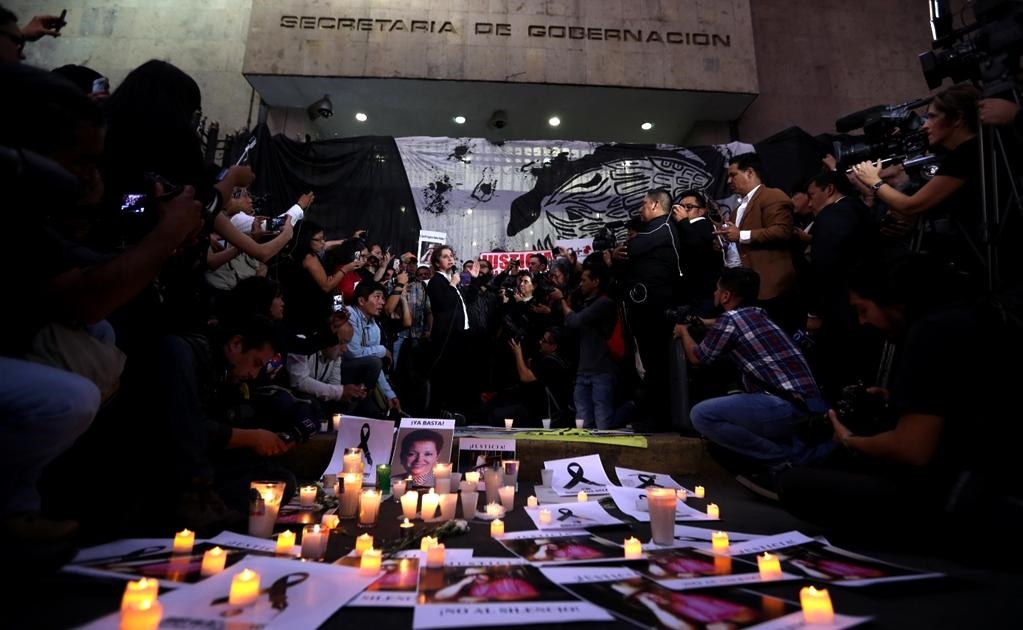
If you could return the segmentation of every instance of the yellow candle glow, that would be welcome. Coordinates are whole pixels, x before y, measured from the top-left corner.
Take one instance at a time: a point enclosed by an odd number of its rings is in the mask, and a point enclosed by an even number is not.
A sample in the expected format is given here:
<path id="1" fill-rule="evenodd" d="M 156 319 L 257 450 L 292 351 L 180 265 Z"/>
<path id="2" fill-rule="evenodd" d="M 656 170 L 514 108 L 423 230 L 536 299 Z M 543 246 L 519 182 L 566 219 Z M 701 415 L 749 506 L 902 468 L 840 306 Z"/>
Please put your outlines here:
<path id="1" fill-rule="evenodd" d="M 357 448 L 352 448 L 350 449 L 346 449 L 347 453 L 343 455 L 343 465 L 342 472 L 347 473 L 357 472 L 361 475 L 363 472 L 363 455 L 361 449 Z"/>
<path id="2" fill-rule="evenodd" d="M 507 511 L 511 511 L 514 507 L 515 487 L 510 485 L 508 485 L 499 487 L 499 497 L 503 508 Z"/>
<path id="3" fill-rule="evenodd" d="M 360 557 L 365 551 L 373 548 L 373 536 L 367 533 L 364 533 L 356 538 L 355 554 Z"/>
<path id="4" fill-rule="evenodd" d="M 505 533 L 505 528 L 504 523 L 501 519 L 497 518 L 491 522 L 491 526 L 490 531 L 492 537 L 496 537 L 501 536 Z"/>
<path id="5" fill-rule="evenodd" d="M 414 490 L 407 490 L 400 500 L 404 517 L 407 519 L 414 519 L 416 516 L 419 498 L 419 493 Z"/>
<path id="6" fill-rule="evenodd" d="M 765 552 L 762 556 L 758 556 L 757 560 L 760 577 L 763 580 L 774 580 L 782 578 L 782 572 L 778 556 Z"/>
<path id="7" fill-rule="evenodd" d="M 159 584 L 157 579 L 143 577 L 137 581 L 129 581 L 125 589 L 122 599 L 122 609 L 130 604 L 136 604 L 140 602 L 147 601 L 151 603 L 157 599 L 158 594 Z"/>
<path id="8" fill-rule="evenodd" d="M 538 507 L 538 500 L 536 496 L 530 496 L 527 500 L 527 507 L 531 508 L 535 508 Z"/>
<path id="9" fill-rule="evenodd" d="M 496 503 L 488 503 L 485 508 L 486 514 L 489 517 L 496 518 L 500 516 L 502 511 L 501 505 Z"/>
<path id="10" fill-rule="evenodd" d="M 248 569 L 244 569 L 233 577 L 229 593 L 229 604 L 232 606 L 246 606 L 256 602 L 259 596 L 260 588 L 260 578 L 259 574 Z"/>
<path id="11" fill-rule="evenodd" d="M 342 414 L 338 413 L 339 414 L 334 414 L 332 419 L 333 423 L 333 431 L 338 433 L 342 417 Z"/>
<path id="12" fill-rule="evenodd" d="M 638 538 L 630 537 L 624 540 L 624 553 L 626 559 L 638 559 L 642 558 L 642 544 Z"/>
<path id="13" fill-rule="evenodd" d="M 678 500 L 685 502 L 687 501 L 688 497 L 687 491 L 684 489 L 676 489 L 676 496 Z"/>
<path id="14" fill-rule="evenodd" d="M 424 536 L 421 540 L 421 551 L 425 552 L 439 544 L 437 538 L 430 536 Z"/>
<path id="15" fill-rule="evenodd" d="M 705 487 L 697 485 L 694 489 L 694 496 L 697 498 L 705 498 Z"/>
<path id="16" fill-rule="evenodd" d="M 378 549 L 368 548 L 362 552 L 360 564 L 360 573 L 363 575 L 374 575 L 380 571 L 382 562 L 382 551 Z"/>
<path id="17" fill-rule="evenodd" d="M 720 519 L 720 511 L 718 505 L 713 503 L 707 504 L 706 512 L 708 516 L 712 519 Z"/>
<path id="18" fill-rule="evenodd" d="M 173 543 L 173 553 L 178 554 L 187 554 L 191 553 L 195 540 L 195 533 L 187 529 L 185 529 L 176 534 Z"/>
<path id="19" fill-rule="evenodd" d="M 375 489 L 367 489 L 362 491 L 359 506 L 358 525 L 361 527 L 372 527 L 376 525 L 379 514 L 382 497 L 382 491 Z"/>
<path id="20" fill-rule="evenodd" d="M 510 429 L 513 428 L 514 419 L 512 418 L 505 418 L 504 420 L 504 424 L 506 429 Z"/>
<path id="21" fill-rule="evenodd" d="M 715 553 L 728 553 L 729 549 L 729 542 L 728 533 L 721 531 L 714 531 L 712 534 L 712 548 Z"/>
<path id="22" fill-rule="evenodd" d="M 155 600 L 145 600 L 132 603 L 121 609 L 119 630 L 156 630 L 159 626 L 163 612 L 161 604 Z"/>
<path id="23" fill-rule="evenodd" d="M 577 495 L 577 501 L 580 502 L 587 502 L 588 498 L 587 494 L 584 490 L 580 490 Z"/>
<path id="24" fill-rule="evenodd" d="M 275 551 L 277 555 L 293 555 L 293 549 L 296 539 L 296 534 L 290 530 L 282 531 L 277 538 Z"/>
<path id="25" fill-rule="evenodd" d="M 478 484 L 480 480 L 480 473 L 477 471 L 469 471 L 464 474 L 464 481 L 473 483 Z"/>
<path id="26" fill-rule="evenodd" d="M 433 488 L 430 488 L 428 492 L 422 496 L 421 507 L 421 515 L 423 520 L 431 520 L 436 516 L 436 512 L 439 505 L 439 495 L 436 494 Z"/>
<path id="27" fill-rule="evenodd" d="M 441 544 L 436 544 L 426 551 L 427 555 L 426 562 L 428 568 L 436 568 L 443 567 L 445 563 L 445 545 Z"/>
<path id="28" fill-rule="evenodd" d="M 546 508 L 541 508 L 539 512 L 539 524 L 542 526 L 546 526 L 551 525 L 553 519 L 552 514 L 550 510 Z"/>
<path id="29" fill-rule="evenodd" d="M 226 565 L 226 553 L 221 547 L 215 547 L 204 553 L 201 565 L 201 570 L 200 572 L 202 576 L 211 576 L 223 571 Z"/>
<path id="30" fill-rule="evenodd" d="M 340 519 L 337 514 L 325 514 L 321 520 L 321 524 L 323 528 L 330 529 L 336 529 L 340 524 Z"/>
<path id="31" fill-rule="evenodd" d="M 316 486 L 309 485 L 300 487 L 300 506 L 305 507 L 311 507 L 315 505 L 317 490 Z"/>
<path id="32" fill-rule="evenodd" d="M 823 588 L 819 590 L 812 586 L 805 587 L 800 590 L 800 601 L 802 608 L 804 620 L 807 624 L 828 624 L 834 622 L 834 612 L 831 600 L 827 590 Z"/>

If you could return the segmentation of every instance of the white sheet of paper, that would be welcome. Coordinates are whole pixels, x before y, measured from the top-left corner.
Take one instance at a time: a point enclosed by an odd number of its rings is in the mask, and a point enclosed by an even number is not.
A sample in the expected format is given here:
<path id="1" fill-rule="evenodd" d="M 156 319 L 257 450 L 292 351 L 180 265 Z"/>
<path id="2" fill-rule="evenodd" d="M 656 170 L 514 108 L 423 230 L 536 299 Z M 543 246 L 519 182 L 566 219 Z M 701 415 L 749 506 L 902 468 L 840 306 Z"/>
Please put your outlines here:
<path id="1" fill-rule="evenodd" d="M 625 580 L 638 577 L 642 577 L 640 573 L 626 567 L 542 567 L 541 571 L 554 582 L 561 585 L 598 582 L 611 582 Z"/>
<path id="2" fill-rule="evenodd" d="M 758 554 L 774 550 L 806 543 L 815 540 L 797 531 L 792 530 L 778 535 L 768 536 L 758 538 L 737 544 L 730 544 L 730 555 L 734 556 L 738 556 L 750 554 Z"/>
<path id="3" fill-rule="evenodd" d="M 147 556 L 169 552 L 173 547 L 173 539 L 147 539 L 124 539 L 84 549 L 78 553 L 72 563 L 62 568 L 64 572 L 101 577 L 110 577 L 126 580 L 136 580 L 139 576 L 132 573 L 109 570 L 99 567 L 83 566 L 83 563 L 94 563 L 103 561 L 107 564 L 120 561 L 129 561 L 134 557 L 143 558 Z M 169 588 L 192 587 L 189 583 L 160 580 L 161 585 Z M 195 540 L 196 545 L 204 543 L 205 539 Z"/>
<path id="4" fill-rule="evenodd" d="M 584 490 L 588 494 L 608 494 L 607 486 L 612 485 L 606 473 L 599 455 L 594 454 L 581 457 L 575 457 L 546 461 L 545 468 L 554 470 L 551 486 L 554 491 L 561 496 L 577 495 L 580 490 Z"/>
<path id="5" fill-rule="evenodd" d="M 648 553 L 646 560 L 648 564 L 640 572 L 646 577 L 670 589 L 678 591 L 699 588 L 753 584 L 762 582 L 757 564 L 751 561 L 725 556 L 716 556 L 708 551 L 702 551 L 696 548 L 682 549 L 662 549 Z M 782 573 L 781 580 L 802 579 L 798 575 Z M 725 566 L 719 565 L 723 561 Z"/>
<path id="6" fill-rule="evenodd" d="M 375 582 L 345 606 L 350 607 L 410 608 L 415 606 L 417 597 L 419 570 L 419 559 L 412 559 L 401 559 L 387 560 L 383 562 L 383 570 L 398 570 L 400 561 L 406 563 L 405 570 L 411 574 L 406 574 L 410 583 L 410 588 L 406 587 L 400 590 L 384 587 Z M 393 585 L 393 571 L 390 576 L 386 573 L 377 580 L 390 580 Z M 410 582 L 414 577 L 414 582 Z"/>
<path id="7" fill-rule="evenodd" d="M 445 548 L 445 564 L 450 563 L 468 561 L 473 558 L 473 549 L 469 548 Z M 426 553 L 416 549 L 409 549 L 397 552 L 393 557 L 400 558 L 418 558 L 425 567 Z"/>
<path id="8" fill-rule="evenodd" d="M 506 540 L 565 537 L 578 536 L 588 536 L 592 534 L 582 529 L 574 530 L 565 530 L 557 531 L 541 530 L 537 530 L 526 530 L 506 533 L 502 538 Z"/>
<path id="9" fill-rule="evenodd" d="M 224 547 L 229 547 L 243 549 L 248 549 L 272 554 L 276 552 L 276 540 L 259 538 L 240 534 L 228 531 L 224 531 L 208 541 L 209 542 Z"/>
<path id="10" fill-rule="evenodd" d="M 376 580 L 378 576 L 362 576 L 357 569 L 330 564 L 306 563 L 273 558 L 251 557 L 187 589 L 180 589 L 159 598 L 163 608 L 162 624 L 175 627 L 219 627 L 226 623 L 222 613 L 238 611 L 228 619 L 240 627 L 261 626 L 271 623 L 278 627 L 309 628 L 318 627 L 347 602 Z M 233 576 L 247 567 L 260 575 L 261 594 L 254 604 L 240 608 L 231 607 L 227 600 Z M 286 580 L 286 605 L 283 609 L 273 608 L 267 590 L 280 580 Z M 120 613 L 115 612 L 84 627 L 90 629 L 118 629 L 120 621 Z"/>
<path id="11" fill-rule="evenodd" d="M 595 501 L 581 502 L 559 504 L 551 506 L 540 506 L 536 508 L 525 508 L 526 513 L 538 528 L 544 531 L 567 529 L 577 529 L 601 525 L 611 525 L 623 523 L 622 521 L 612 516 Z M 552 512 L 552 524 L 547 526 L 541 525 L 539 518 L 540 510 L 546 508 Z"/>
<path id="12" fill-rule="evenodd" d="M 534 486 L 534 494 L 541 505 L 546 504 L 571 503 L 576 501 L 576 495 L 566 496 L 559 496 L 553 489 L 539 485 Z"/>
<path id="13" fill-rule="evenodd" d="M 674 533 L 676 540 L 686 540 L 710 542 L 712 539 L 712 531 L 726 531 L 729 537 L 731 543 L 747 541 L 763 537 L 762 535 L 722 530 L 702 528 L 684 525 L 676 525 Z"/>
<path id="14" fill-rule="evenodd" d="M 621 486 L 635 488 L 644 488 L 649 486 L 679 489 L 685 489 L 685 488 L 668 475 L 663 473 L 657 473 L 615 466 L 615 472 Z M 692 490 L 686 489 L 687 493 L 690 495 L 694 494 Z"/>
<path id="15" fill-rule="evenodd" d="M 608 486 L 608 492 L 618 508 L 623 512 L 641 522 L 649 522 L 650 518 L 649 511 L 641 504 L 645 502 L 646 493 L 644 489 L 615 486 Z M 685 502 L 676 499 L 676 520 L 688 520 L 703 521 L 712 520 L 705 513 L 690 506 Z"/>
<path id="16" fill-rule="evenodd" d="M 364 484 L 374 485 L 376 481 L 376 465 L 389 463 L 394 436 L 394 423 L 390 421 L 351 416 L 342 416 L 341 424 L 334 456 L 338 458 L 337 467 L 324 472 L 337 473 L 342 469 L 344 448 L 359 447 L 363 448 L 364 474 Z"/>

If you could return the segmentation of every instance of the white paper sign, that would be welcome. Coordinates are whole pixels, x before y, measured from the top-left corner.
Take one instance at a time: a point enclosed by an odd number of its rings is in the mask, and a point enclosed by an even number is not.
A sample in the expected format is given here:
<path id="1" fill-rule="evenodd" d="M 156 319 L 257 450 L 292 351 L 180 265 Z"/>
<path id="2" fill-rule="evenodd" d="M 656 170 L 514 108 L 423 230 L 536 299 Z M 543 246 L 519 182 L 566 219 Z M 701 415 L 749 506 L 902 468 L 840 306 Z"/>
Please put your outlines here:
<path id="1" fill-rule="evenodd" d="M 607 476 L 599 455 L 594 454 L 581 457 L 573 457 L 545 462 L 545 468 L 554 470 L 551 488 L 561 496 L 575 495 L 581 490 L 589 494 L 607 494 L 611 482 Z"/>
<path id="2" fill-rule="evenodd" d="M 383 574 L 346 606 L 351 607 L 376 607 L 403 608 L 415 606 L 418 588 L 419 566 L 419 558 L 403 558 L 383 561 L 381 567 Z M 338 562 L 349 566 L 358 567 L 359 559 L 353 558 L 345 558 Z"/>
<path id="3" fill-rule="evenodd" d="M 371 419 L 353 416 L 342 416 L 335 456 L 340 449 L 342 459 L 345 448 L 356 447 L 362 449 L 364 466 L 364 484 L 372 485 L 376 484 L 376 465 L 388 463 L 388 459 L 391 453 L 394 436 L 394 425 L 393 421 Z M 341 462 L 336 468 L 326 471 L 337 473 L 342 469 Z"/>
<path id="4" fill-rule="evenodd" d="M 503 546 L 520 558 L 538 566 L 551 564 L 558 565 L 587 562 L 610 562 L 623 560 L 624 553 L 622 547 L 602 538 L 585 532 L 567 536 L 545 531 L 526 538 L 521 537 L 515 538 L 502 537 L 498 539 Z"/>
<path id="5" fill-rule="evenodd" d="M 761 582 L 758 566 L 754 563 L 725 555 L 716 555 L 707 551 L 691 548 L 678 548 L 649 551 L 641 564 L 640 573 L 670 589 L 677 590 L 756 583 Z M 799 576 L 783 573 L 781 579 L 799 579 Z"/>
<path id="6" fill-rule="evenodd" d="M 598 582 L 610 582 L 640 577 L 641 574 L 627 567 L 544 567 L 540 570 L 554 582 L 561 585 Z"/>
<path id="7" fill-rule="evenodd" d="M 612 525 L 621 524 L 622 521 L 612 516 L 595 501 L 566 503 L 529 508 L 525 508 L 526 513 L 540 530 L 578 529 L 603 525 Z M 552 520 L 550 525 L 543 525 L 540 521 L 540 512 L 544 508 L 551 512 Z"/>
<path id="8" fill-rule="evenodd" d="M 642 522 L 649 522 L 650 516 L 646 504 L 646 493 L 644 489 L 609 486 L 608 491 L 616 506 L 623 512 Z M 695 520 L 699 521 L 712 520 L 707 514 L 690 506 L 684 502 L 676 499 L 676 520 Z"/>
<path id="9" fill-rule="evenodd" d="M 224 531 L 207 542 L 223 547 L 228 547 L 240 549 L 246 549 L 254 551 L 273 554 L 276 553 L 276 541 L 268 539 L 254 537 L 240 534 L 228 531 Z"/>
<path id="10" fill-rule="evenodd" d="M 633 488 L 661 487 L 665 488 L 684 489 L 684 487 L 678 483 L 667 474 L 631 469 L 615 466 L 615 472 L 621 486 Z M 686 489 L 687 493 L 691 496 L 694 494 L 692 490 Z"/>

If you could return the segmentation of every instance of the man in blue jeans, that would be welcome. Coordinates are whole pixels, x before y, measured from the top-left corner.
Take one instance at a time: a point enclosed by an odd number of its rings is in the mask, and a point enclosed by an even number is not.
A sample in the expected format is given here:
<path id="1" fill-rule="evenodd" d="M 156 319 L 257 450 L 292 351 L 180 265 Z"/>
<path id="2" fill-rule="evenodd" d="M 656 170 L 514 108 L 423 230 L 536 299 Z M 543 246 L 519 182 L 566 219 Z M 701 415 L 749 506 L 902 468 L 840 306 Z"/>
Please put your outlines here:
<path id="1" fill-rule="evenodd" d="M 560 300 L 566 328 L 579 330 L 579 360 L 574 393 L 577 418 L 584 418 L 586 428 L 613 429 L 614 405 L 615 368 L 606 340 L 612 335 L 616 320 L 616 306 L 604 293 L 609 277 L 608 269 L 601 265 L 590 265 L 583 270 L 579 284 L 582 301 L 578 311 L 572 309 L 568 301 L 564 299 L 560 290 L 556 289 L 551 293 L 551 299 Z"/>
<path id="2" fill-rule="evenodd" d="M 793 422 L 809 413 L 823 413 L 827 408 L 806 361 L 792 340 L 769 318 L 763 309 L 746 305 L 755 303 L 759 290 L 759 275 L 750 269 L 738 267 L 723 269 L 714 294 L 714 303 L 725 310 L 698 344 L 685 324 L 676 325 L 675 336 L 681 339 L 688 360 L 696 366 L 726 357 L 735 363 L 742 375 L 745 392 L 706 400 L 694 406 L 690 414 L 693 427 L 709 440 L 740 455 L 769 464 L 802 463 L 821 457 L 835 447 L 831 442 L 814 446 L 804 444 L 793 434 Z"/>

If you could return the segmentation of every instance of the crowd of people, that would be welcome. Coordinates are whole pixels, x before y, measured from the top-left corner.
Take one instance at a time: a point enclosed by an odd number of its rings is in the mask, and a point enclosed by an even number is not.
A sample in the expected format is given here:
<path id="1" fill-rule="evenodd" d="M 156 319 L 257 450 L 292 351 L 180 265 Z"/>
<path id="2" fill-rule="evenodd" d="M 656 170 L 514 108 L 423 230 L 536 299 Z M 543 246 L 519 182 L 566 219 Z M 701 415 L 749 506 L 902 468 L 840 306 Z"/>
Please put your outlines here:
<path id="1" fill-rule="evenodd" d="M 254 172 L 243 164 L 222 170 L 205 163 L 195 129 L 203 98 L 193 78 L 167 62 L 151 60 L 130 73 L 111 94 L 67 77 L 100 76 L 82 68 L 49 72 L 19 64 L 23 43 L 60 31 L 55 18 L 38 17 L 22 30 L 13 15 L 0 8 L 0 75 L 13 98 L 0 100 L 0 131 L 10 234 L 3 256 L 18 301 L 3 335 L 0 452 L 4 529 L 27 539 L 65 539 L 78 525 L 118 522 L 138 536 L 140 523 L 170 523 L 207 532 L 244 518 L 252 478 L 296 480 L 275 458 L 311 436 L 331 412 L 396 419 L 406 415 L 455 418 L 459 423 L 572 426 L 580 417 L 588 428 L 687 433 L 705 437 L 758 488 L 809 514 L 843 523 L 864 493 L 916 517 L 982 506 L 998 514 L 1012 513 L 1015 489 L 1002 474 L 1016 428 L 996 416 L 1011 375 L 994 367 L 1020 345 L 1010 300 L 983 299 L 985 271 L 974 250 L 984 231 L 975 209 L 981 185 L 974 158 L 980 123 L 1014 126 L 1019 109 L 981 99 L 973 86 L 956 85 L 935 95 L 925 125 L 931 147 L 945 154 L 936 175 L 920 187 L 901 171 L 872 162 L 841 166 L 830 160 L 794 192 L 768 187 L 757 154 L 733 155 L 726 176 L 736 207 L 718 206 L 703 190 L 650 190 L 629 225 L 627 240 L 584 258 L 561 247 L 499 269 L 443 244 L 424 258 L 356 233 L 331 234 L 304 215 L 317 209 L 313 190 L 270 218 L 256 215 L 250 194 Z M 839 405 L 848 386 L 862 380 L 868 396 L 888 396 L 884 414 L 864 420 Z M 124 487 L 116 496 L 64 492 L 70 470 Z M 672 388 L 689 387 L 698 400 L 690 412 L 672 408 Z M 890 378 L 876 380 L 882 349 L 898 348 Z M 671 382 L 672 361 L 688 361 L 689 381 Z M 426 459 L 422 441 L 401 447 L 410 462 Z M 922 238 L 915 253 L 908 243 L 912 223 Z"/>

